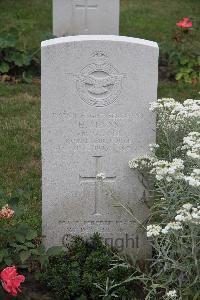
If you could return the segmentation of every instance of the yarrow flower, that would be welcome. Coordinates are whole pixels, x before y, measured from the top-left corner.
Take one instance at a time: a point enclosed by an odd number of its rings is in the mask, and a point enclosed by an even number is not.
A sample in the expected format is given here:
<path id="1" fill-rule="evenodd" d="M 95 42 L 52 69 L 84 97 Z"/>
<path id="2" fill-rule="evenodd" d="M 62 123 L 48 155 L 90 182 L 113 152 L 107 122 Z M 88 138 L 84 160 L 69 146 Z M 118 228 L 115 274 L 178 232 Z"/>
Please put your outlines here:
<path id="1" fill-rule="evenodd" d="M 176 222 L 171 222 L 169 223 L 163 228 L 159 225 L 154 224 L 150 225 L 147 226 L 147 237 L 155 237 L 160 235 L 161 234 L 167 234 L 172 232 L 175 231 L 183 229 L 181 222 L 180 222 L 174 221 Z"/>
<path id="2" fill-rule="evenodd" d="M 187 203 L 183 205 L 182 208 L 188 211 L 190 211 L 193 206 L 191 203 Z"/>
<path id="3" fill-rule="evenodd" d="M 15 266 L 11 266 L 13 267 L 8 267 L 3 270 L 0 274 L 0 280 L 2 281 L 2 285 L 5 291 L 9 293 L 9 294 L 13 296 L 17 296 L 18 292 L 21 292 L 20 287 L 21 283 L 25 281 L 25 277 L 22 275 L 20 275 L 18 274 Z"/>
<path id="4" fill-rule="evenodd" d="M 13 217 L 15 213 L 9 206 L 7 203 L 0 211 L 0 219 L 9 219 Z"/>
<path id="5" fill-rule="evenodd" d="M 190 132 L 185 138 L 184 136 L 182 150 L 187 150 L 186 155 L 187 153 L 187 156 L 193 159 L 200 159 L 200 133 L 198 132 Z"/>
<path id="6" fill-rule="evenodd" d="M 139 169 L 150 168 L 152 166 L 152 162 L 154 162 L 156 160 L 155 157 L 152 157 L 147 155 L 145 156 L 139 157 L 135 159 L 130 160 L 128 164 L 130 168 L 135 169 Z"/>
<path id="7" fill-rule="evenodd" d="M 179 106 L 179 104 L 182 105 L 178 102 L 177 102 L 172 98 L 161 98 L 163 99 L 158 99 L 158 100 L 151 103 L 150 104 L 150 111 L 163 111 L 165 110 L 169 112 L 173 110 L 176 106 Z"/>
<path id="8" fill-rule="evenodd" d="M 158 119 L 157 126 L 163 128 L 167 128 L 172 129 L 178 132 L 180 128 L 183 128 L 187 126 L 190 126 L 190 124 L 199 124 L 200 122 L 200 100 L 186 99 L 182 104 L 176 101 L 172 98 L 161 98 L 163 99 L 159 99 L 156 101 L 151 103 L 150 108 L 151 111 L 156 111 L 158 114 Z"/>
<path id="9" fill-rule="evenodd" d="M 193 169 L 192 174 L 191 172 L 190 176 L 184 176 L 185 181 L 187 181 L 189 185 L 195 187 L 199 187 L 200 185 L 200 169 Z"/>
<path id="10" fill-rule="evenodd" d="M 171 222 L 169 223 L 163 228 L 161 232 L 164 234 L 168 234 L 169 232 L 175 230 L 175 231 L 178 230 L 184 229 L 183 228 L 180 222 Z"/>
<path id="11" fill-rule="evenodd" d="M 157 144 L 149 144 L 150 151 L 154 151 L 159 148 L 159 145 Z"/>
<path id="12" fill-rule="evenodd" d="M 153 163 L 153 167 L 150 173 L 155 175 L 155 176 L 158 181 L 166 179 L 167 182 L 171 182 L 174 179 L 182 179 L 184 176 L 182 172 L 181 172 L 184 168 L 183 160 L 175 158 L 172 162 L 170 162 L 163 160 L 159 160 Z"/>
<path id="13" fill-rule="evenodd" d="M 199 100 L 188 99 L 184 101 L 183 104 L 176 106 L 175 110 L 174 108 L 174 113 L 177 112 L 177 116 L 179 120 L 181 120 L 186 119 L 184 120 L 191 119 L 197 119 L 197 122 L 199 125 L 200 121 L 199 119 L 200 115 L 200 100 Z"/>
<path id="14" fill-rule="evenodd" d="M 184 29 L 192 28 L 193 26 L 192 20 L 191 22 L 190 19 L 188 17 L 184 17 L 183 19 L 176 23 L 177 26 Z"/>
<path id="15" fill-rule="evenodd" d="M 182 230 L 183 228 L 183 224 L 189 222 L 193 224 L 198 225 L 200 224 L 200 205 L 195 206 L 189 203 L 187 203 L 182 206 L 180 210 L 177 211 L 177 215 L 175 217 L 175 221 L 170 222 L 163 228 L 159 225 L 154 224 L 150 225 L 147 226 L 147 237 L 155 237 L 160 235 L 161 234 L 169 234 L 175 231 Z"/>
<path id="16" fill-rule="evenodd" d="M 96 175 L 96 179 L 98 180 L 102 180 L 106 179 L 106 177 L 104 173 L 100 173 Z"/>
<path id="17" fill-rule="evenodd" d="M 184 204 L 181 209 L 177 211 L 177 214 L 175 218 L 176 221 L 185 223 L 188 222 L 195 224 L 200 224 L 200 205 L 197 205 L 196 207 L 189 203 L 185 204 Z"/>
<path id="18" fill-rule="evenodd" d="M 166 295 L 169 299 L 175 299 L 177 297 L 177 293 L 176 290 L 171 290 L 167 292 Z"/>
<path id="19" fill-rule="evenodd" d="M 147 237 L 152 237 L 152 236 L 156 237 L 154 236 L 159 236 L 160 233 L 162 229 L 162 227 L 158 225 L 152 224 L 154 225 L 148 225 L 147 228 Z"/>

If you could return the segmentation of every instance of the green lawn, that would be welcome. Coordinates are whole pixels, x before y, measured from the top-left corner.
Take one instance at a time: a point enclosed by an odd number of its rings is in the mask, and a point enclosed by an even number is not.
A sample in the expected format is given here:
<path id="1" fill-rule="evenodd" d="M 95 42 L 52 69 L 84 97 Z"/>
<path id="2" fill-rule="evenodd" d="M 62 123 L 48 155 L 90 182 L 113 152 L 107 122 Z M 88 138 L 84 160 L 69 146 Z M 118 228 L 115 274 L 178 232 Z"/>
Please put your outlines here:
<path id="1" fill-rule="evenodd" d="M 9 193 L 17 188 L 23 189 L 26 196 L 21 202 L 25 208 L 25 214 L 21 217 L 38 229 L 40 228 L 41 218 L 41 174 L 40 151 L 40 88 L 39 84 L 0 84 L 0 175 L 0 185 L 6 193 Z M 175 29 L 175 23 L 184 16 L 188 16 L 193 20 L 196 27 L 199 23 L 198 17 L 200 9 L 200 0 L 139 0 L 121 0 L 121 14 L 120 29 L 121 35 L 125 35 L 138 37 L 156 41 L 159 43 L 166 41 L 170 43 L 172 37 L 172 33 Z M 0 1 L 0 32 L 14 27 L 20 31 L 20 37 L 18 43 L 21 48 L 33 51 L 40 47 L 40 41 L 51 32 L 52 23 L 51 0 L 9 0 L 5 1 Z M 164 81 L 159 82 L 158 97 L 174 97 L 178 99 L 195 98 L 199 97 L 200 85 L 193 86 L 175 82 Z M 199 47 L 198 31 L 194 31 L 194 46 Z"/>

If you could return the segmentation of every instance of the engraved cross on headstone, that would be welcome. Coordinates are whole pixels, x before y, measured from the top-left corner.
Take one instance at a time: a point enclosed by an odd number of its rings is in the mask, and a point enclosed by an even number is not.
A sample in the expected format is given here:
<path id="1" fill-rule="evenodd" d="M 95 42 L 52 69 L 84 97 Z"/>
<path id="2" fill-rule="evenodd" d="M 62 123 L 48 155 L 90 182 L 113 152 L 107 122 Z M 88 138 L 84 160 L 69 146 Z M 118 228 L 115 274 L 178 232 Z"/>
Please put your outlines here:
<path id="1" fill-rule="evenodd" d="M 94 204 L 94 212 L 91 214 L 96 215 L 100 215 L 100 213 L 98 213 L 98 206 L 103 196 L 102 186 L 102 182 L 96 178 L 96 175 L 103 171 L 99 168 L 100 158 L 101 160 L 102 156 L 93 156 L 94 159 L 95 157 L 95 176 L 83 176 L 79 175 L 81 182 L 94 182 L 95 184 Z M 107 182 L 114 182 L 114 181 L 116 178 L 116 176 L 108 176 L 102 181 Z"/>
<path id="2" fill-rule="evenodd" d="M 75 8 L 78 9 L 82 9 L 84 12 L 84 22 L 85 32 L 88 32 L 88 10 L 92 10 L 97 9 L 98 5 L 96 4 L 91 5 L 91 3 L 89 6 L 88 1 L 89 0 L 83 0 L 84 3 L 82 4 L 75 4 Z"/>

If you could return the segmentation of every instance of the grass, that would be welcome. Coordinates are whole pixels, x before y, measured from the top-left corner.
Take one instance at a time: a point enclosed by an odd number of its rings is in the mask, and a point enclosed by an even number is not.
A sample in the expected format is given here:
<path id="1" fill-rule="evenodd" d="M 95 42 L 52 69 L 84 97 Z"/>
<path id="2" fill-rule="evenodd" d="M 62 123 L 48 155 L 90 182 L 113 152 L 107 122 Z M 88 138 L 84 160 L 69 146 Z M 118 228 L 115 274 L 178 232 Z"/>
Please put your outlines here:
<path id="1" fill-rule="evenodd" d="M 122 0 L 121 15 L 121 34 L 157 41 L 159 43 L 166 41 L 170 42 L 172 37 L 172 32 L 174 31 L 176 22 L 186 16 L 190 18 L 194 23 L 195 26 L 198 26 L 199 20 L 199 16 L 200 4 L 199 0 L 158 0 L 154 0 L 150 1 L 146 0 L 134 1 L 136 0 Z"/>
<path id="2" fill-rule="evenodd" d="M 19 43 L 18 41 L 19 46 L 23 49 L 36 49 L 40 47 L 40 42 L 44 39 L 47 34 L 51 33 L 52 22 L 51 7 L 51 0 L 16 0 L 8 0 L 6 1 L 0 1 L 0 31 L 7 30 L 14 28 L 18 30 L 20 34 Z"/>
<path id="3" fill-rule="evenodd" d="M 41 174 L 40 151 L 40 88 L 39 84 L 0 84 L 0 185 L 7 194 L 18 188 L 23 189 L 26 196 L 21 202 L 25 208 L 25 212 L 22 218 L 36 228 L 40 229 L 41 219 Z M 121 10 L 120 31 L 121 35 L 125 35 L 138 37 L 156 41 L 159 43 L 166 42 L 171 43 L 172 33 L 175 29 L 175 23 L 184 16 L 188 16 L 193 20 L 196 28 L 199 22 L 198 17 L 200 9 L 200 0 L 150 0 L 142 0 L 138 1 L 132 0 L 121 0 Z M 18 29 L 20 33 L 20 37 L 18 41 L 19 47 L 25 49 L 32 51 L 40 47 L 40 41 L 51 32 L 52 22 L 51 4 L 52 0 L 8 0 L 6 1 L 0 1 L 0 32 L 14 27 Z M 159 83 L 158 97 L 173 97 L 178 99 L 195 98 L 199 97 L 200 85 L 194 86 L 175 82 L 163 81 Z M 194 31 L 194 35 L 197 42 L 194 46 L 199 47 L 198 31 Z"/>
<path id="4" fill-rule="evenodd" d="M 22 217 L 22 219 L 26 219 L 29 223 L 31 225 L 38 229 L 40 228 L 40 213 L 41 209 L 40 205 L 41 201 L 40 188 L 41 183 L 40 144 L 40 109 L 39 86 L 25 85 L 1 85 L 0 86 L 0 149 L 0 185 L 7 194 L 19 188 L 23 190 L 23 200 L 22 204 L 25 209 L 25 213 Z M 6 204 L 1 199 L 2 204 Z"/>

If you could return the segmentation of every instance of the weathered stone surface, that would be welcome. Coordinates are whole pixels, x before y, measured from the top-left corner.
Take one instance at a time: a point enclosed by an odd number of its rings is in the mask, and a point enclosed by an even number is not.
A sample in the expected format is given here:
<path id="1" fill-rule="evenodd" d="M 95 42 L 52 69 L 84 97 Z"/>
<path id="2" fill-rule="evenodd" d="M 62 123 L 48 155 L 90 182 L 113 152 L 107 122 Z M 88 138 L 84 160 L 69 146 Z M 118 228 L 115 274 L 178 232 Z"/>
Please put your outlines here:
<path id="1" fill-rule="evenodd" d="M 149 103 L 156 99 L 157 88 L 158 48 L 156 43 L 133 38 L 112 36 L 79 36 L 51 40 L 42 42 L 42 132 L 43 198 L 43 232 L 47 246 L 66 244 L 70 241 L 71 235 L 81 235 L 86 237 L 98 231 L 108 243 L 127 253 L 139 253 L 140 258 L 151 252 L 146 239 L 146 235 L 134 220 L 119 203 L 131 207 L 136 218 L 142 222 L 148 217 L 148 210 L 144 202 L 146 193 L 137 173 L 129 169 L 127 161 L 149 153 L 149 144 L 155 142 L 155 118 L 149 110 Z M 104 173 L 106 178 L 103 182 L 96 179 L 98 173 Z"/>
<path id="2" fill-rule="evenodd" d="M 120 4 L 120 0 L 53 0 L 53 32 L 57 37 L 64 36 L 84 34 L 115 34 L 119 34 L 119 24 Z"/>

